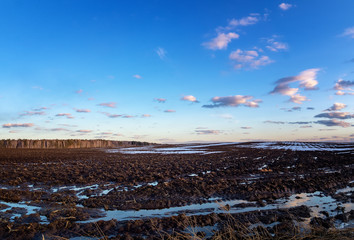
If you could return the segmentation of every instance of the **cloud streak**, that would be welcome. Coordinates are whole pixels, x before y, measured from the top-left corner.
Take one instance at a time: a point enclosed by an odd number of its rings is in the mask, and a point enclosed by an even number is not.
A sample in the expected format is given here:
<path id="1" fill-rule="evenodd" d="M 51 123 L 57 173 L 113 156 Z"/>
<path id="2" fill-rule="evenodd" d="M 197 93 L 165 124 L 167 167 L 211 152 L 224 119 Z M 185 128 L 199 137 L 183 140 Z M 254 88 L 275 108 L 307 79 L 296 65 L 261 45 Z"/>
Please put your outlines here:
<path id="1" fill-rule="evenodd" d="M 61 113 L 54 115 L 57 117 L 67 117 L 69 119 L 73 119 L 74 117 L 69 113 Z"/>
<path id="2" fill-rule="evenodd" d="M 349 119 L 354 118 L 354 114 L 352 114 L 348 112 L 330 112 L 328 113 L 322 113 L 315 116 L 317 118 L 328 118 L 345 119 Z"/>
<path id="3" fill-rule="evenodd" d="M 330 119 L 332 120 L 320 120 L 313 123 L 315 123 L 324 125 L 329 127 L 338 126 L 346 128 L 346 127 L 350 127 L 351 125 L 351 124 L 347 122 L 334 119 Z"/>
<path id="4" fill-rule="evenodd" d="M 2 127 L 5 128 L 11 128 L 15 127 L 13 128 L 23 127 L 27 128 L 28 127 L 32 127 L 35 125 L 32 123 L 6 123 L 8 124 L 3 124 Z"/>
<path id="5" fill-rule="evenodd" d="M 112 108 L 116 108 L 116 102 L 109 102 L 105 103 L 101 103 L 97 105 L 99 106 L 109 107 Z"/>

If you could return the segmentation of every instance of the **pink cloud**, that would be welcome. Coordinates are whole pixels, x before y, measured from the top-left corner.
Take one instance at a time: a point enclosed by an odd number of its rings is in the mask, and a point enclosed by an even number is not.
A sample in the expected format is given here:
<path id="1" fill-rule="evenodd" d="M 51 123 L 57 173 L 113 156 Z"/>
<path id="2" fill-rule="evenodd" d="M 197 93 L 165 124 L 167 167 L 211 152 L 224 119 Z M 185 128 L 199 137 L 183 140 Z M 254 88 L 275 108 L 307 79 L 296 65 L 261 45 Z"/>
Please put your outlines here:
<path id="1" fill-rule="evenodd" d="M 75 108 L 76 112 L 81 113 L 88 113 L 92 111 L 89 109 L 76 109 Z"/>
<path id="2" fill-rule="evenodd" d="M 132 76 L 134 77 L 133 78 L 139 79 L 143 79 L 141 78 L 143 77 L 137 74 Z"/>
<path id="3" fill-rule="evenodd" d="M 40 115 L 45 115 L 45 112 L 41 111 L 25 111 L 25 113 L 19 115 L 21 116 L 25 116 Z"/>
<path id="4" fill-rule="evenodd" d="M 173 110 L 169 109 L 170 110 L 166 110 L 163 112 L 168 113 L 173 113 L 177 111 Z"/>
<path id="5" fill-rule="evenodd" d="M 183 97 L 182 96 L 181 100 L 186 101 L 188 101 L 197 103 L 200 102 L 196 99 L 197 98 L 191 95 L 188 95 Z"/>
<path id="6" fill-rule="evenodd" d="M 112 108 L 116 108 L 116 102 L 106 102 L 108 103 L 103 103 L 97 104 L 100 106 L 108 107 Z"/>
<path id="7" fill-rule="evenodd" d="M 77 94 L 81 94 L 83 91 L 84 90 L 80 89 L 76 91 Z"/>
<path id="8" fill-rule="evenodd" d="M 14 123 L 6 123 L 8 124 L 3 124 L 2 127 L 5 128 L 20 127 L 31 127 L 35 125 L 32 123 L 20 123 L 22 124 Z"/>
<path id="9" fill-rule="evenodd" d="M 58 117 L 63 117 L 64 116 L 68 118 L 69 119 L 73 119 L 74 117 L 69 113 L 61 113 L 54 115 Z"/>

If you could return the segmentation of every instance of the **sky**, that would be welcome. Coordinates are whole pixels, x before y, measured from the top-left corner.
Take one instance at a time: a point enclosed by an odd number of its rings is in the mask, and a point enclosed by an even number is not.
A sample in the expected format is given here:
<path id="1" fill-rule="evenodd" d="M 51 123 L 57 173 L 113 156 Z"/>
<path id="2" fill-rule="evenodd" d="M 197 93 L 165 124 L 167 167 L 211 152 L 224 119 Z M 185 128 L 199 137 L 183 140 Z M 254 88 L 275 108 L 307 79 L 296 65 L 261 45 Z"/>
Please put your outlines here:
<path id="1" fill-rule="evenodd" d="M 354 1 L 350 0 L 296 0 L 283 1 L 245 0 L 196 1 L 172 0 L 156 1 L 142 0 L 121 1 L 75 0 L 31 1 L 1 0 L 0 8 L 0 139 L 101 139 L 154 142 L 160 143 L 204 142 L 282 141 L 319 141 L 354 142 Z"/>

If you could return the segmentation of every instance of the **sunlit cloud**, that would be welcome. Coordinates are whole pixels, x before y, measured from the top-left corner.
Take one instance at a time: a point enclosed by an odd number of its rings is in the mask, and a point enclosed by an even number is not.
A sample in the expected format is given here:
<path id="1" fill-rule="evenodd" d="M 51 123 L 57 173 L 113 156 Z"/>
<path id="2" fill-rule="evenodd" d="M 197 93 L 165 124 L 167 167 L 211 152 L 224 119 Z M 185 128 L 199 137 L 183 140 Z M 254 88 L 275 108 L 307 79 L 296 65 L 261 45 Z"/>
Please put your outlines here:
<path id="1" fill-rule="evenodd" d="M 353 87 L 354 85 L 354 81 L 345 80 L 341 79 L 338 79 L 338 80 L 335 84 L 333 88 L 335 90 L 337 90 L 336 95 L 354 95 L 354 90 L 350 87 Z"/>
<path id="2" fill-rule="evenodd" d="M 134 77 L 133 78 L 139 79 L 143 79 L 141 78 L 143 77 L 137 74 L 132 76 Z"/>
<path id="3" fill-rule="evenodd" d="M 239 105 L 243 105 L 245 106 L 255 108 L 260 106 L 257 104 L 263 101 L 259 99 L 253 99 L 253 96 L 234 95 L 236 96 L 231 96 L 219 97 L 217 96 L 212 98 L 211 101 L 214 103 L 209 105 L 204 105 L 201 107 L 207 108 L 226 107 L 238 107 Z"/>
<path id="4" fill-rule="evenodd" d="M 156 51 L 157 55 L 161 58 L 160 59 L 164 60 L 166 57 L 167 52 L 164 48 L 158 47 Z"/>
<path id="5" fill-rule="evenodd" d="M 166 113 L 175 113 L 177 111 L 170 109 L 163 111 Z"/>
<path id="6" fill-rule="evenodd" d="M 16 128 L 21 127 L 25 127 L 25 128 L 34 126 L 34 124 L 32 123 L 6 123 L 8 124 L 3 124 L 2 127 L 5 128 L 11 128 L 15 127 Z"/>
<path id="7" fill-rule="evenodd" d="M 335 111 L 343 109 L 346 107 L 347 107 L 347 105 L 343 103 L 334 103 L 331 107 L 323 111 Z"/>
<path id="8" fill-rule="evenodd" d="M 330 119 L 332 120 L 320 120 L 313 123 L 315 123 L 324 125 L 330 127 L 334 126 L 338 126 L 346 128 L 346 127 L 350 127 L 351 125 L 350 123 L 334 119 Z"/>
<path id="9" fill-rule="evenodd" d="M 84 90 L 80 89 L 75 92 L 78 94 L 80 94 L 84 92 L 82 91 Z"/>
<path id="10" fill-rule="evenodd" d="M 167 100 L 168 99 L 162 98 L 154 98 L 154 100 L 160 103 L 165 103 Z"/>
<path id="11" fill-rule="evenodd" d="M 69 119 L 73 119 L 74 117 L 69 113 L 61 113 L 54 115 L 57 117 L 67 117 Z"/>
<path id="12" fill-rule="evenodd" d="M 198 103 L 199 101 L 196 99 L 197 98 L 191 95 L 186 95 L 188 96 L 183 96 L 181 99 L 181 100 L 186 101 Z"/>
<path id="13" fill-rule="evenodd" d="M 230 59 L 235 61 L 236 62 L 234 66 L 235 69 L 240 69 L 244 68 L 249 69 L 257 69 L 258 67 L 267 65 L 273 62 L 275 62 L 269 58 L 270 57 L 264 55 L 260 56 L 256 50 L 242 51 L 244 50 L 238 49 L 236 51 L 232 52 L 229 56 Z"/>
<path id="14" fill-rule="evenodd" d="M 112 108 L 116 108 L 116 102 L 106 102 L 108 103 L 103 103 L 97 104 L 100 106 L 108 107 Z"/>
<path id="15" fill-rule="evenodd" d="M 140 117 L 147 118 L 151 117 L 151 115 L 149 114 L 142 114 L 142 116 Z"/>
<path id="16" fill-rule="evenodd" d="M 123 115 L 122 118 L 134 118 L 136 116 L 130 115 Z"/>
<path id="17" fill-rule="evenodd" d="M 239 38 L 239 35 L 233 32 L 228 32 L 230 33 L 218 33 L 218 36 L 211 40 L 211 41 L 203 43 L 202 45 L 209 49 L 213 50 L 217 50 L 226 49 L 228 45 L 232 40 L 232 39 L 236 39 Z"/>
<path id="18" fill-rule="evenodd" d="M 298 94 L 294 94 L 296 95 L 291 96 L 289 100 L 289 101 L 294 103 L 301 104 L 305 101 L 309 101 L 309 99 L 305 96 Z"/>
<path id="19" fill-rule="evenodd" d="M 350 27 L 346 29 L 345 30 L 342 35 L 343 36 L 347 36 L 351 38 L 354 38 L 354 27 Z"/>
<path id="20" fill-rule="evenodd" d="M 322 113 L 315 116 L 317 118 L 330 118 L 345 119 L 349 119 L 354 118 L 354 114 L 352 114 L 348 112 L 329 112 L 327 113 Z"/>
<path id="21" fill-rule="evenodd" d="M 308 69 L 304 71 L 302 71 L 299 75 L 295 76 L 288 77 L 282 78 L 277 81 L 276 80 L 276 85 L 274 89 L 269 93 L 272 94 L 277 94 L 286 95 L 291 97 L 289 101 L 300 104 L 304 101 L 308 101 L 307 97 L 301 95 L 297 93 L 299 89 L 300 88 L 304 88 L 306 90 L 315 90 L 317 89 L 318 81 L 316 80 L 317 72 L 321 69 L 317 69 L 313 68 L 315 69 Z M 292 83 L 297 83 L 299 84 L 299 88 L 293 88 L 289 86 Z"/>
<path id="22" fill-rule="evenodd" d="M 76 112 L 81 113 L 88 113 L 92 111 L 89 109 L 75 109 Z"/>
<path id="23" fill-rule="evenodd" d="M 291 8 L 293 5 L 288 3 L 281 3 L 280 5 L 279 3 L 279 8 L 285 11 Z"/>

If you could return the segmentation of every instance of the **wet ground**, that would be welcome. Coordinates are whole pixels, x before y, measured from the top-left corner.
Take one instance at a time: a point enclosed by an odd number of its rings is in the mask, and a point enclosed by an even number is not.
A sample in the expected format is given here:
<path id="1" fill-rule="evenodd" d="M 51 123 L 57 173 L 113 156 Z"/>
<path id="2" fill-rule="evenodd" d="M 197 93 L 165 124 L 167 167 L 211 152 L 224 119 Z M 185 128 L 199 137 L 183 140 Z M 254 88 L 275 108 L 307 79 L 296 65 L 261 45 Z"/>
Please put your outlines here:
<path id="1" fill-rule="evenodd" d="M 60 239 L 59 237 L 73 239 L 98 239 L 103 236 L 113 239 L 159 239 L 162 234 L 172 235 L 177 233 L 187 234 L 193 230 L 210 238 L 223 228 L 224 220 L 230 217 L 250 229 L 257 228 L 265 228 L 272 236 L 290 229 L 294 224 L 302 228 L 319 227 L 326 229 L 343 228 L 352 229 L 354 216 L 353 192 L 354 182 L 354 144 L 279 142 L 265 143 L 230 143 L 171 145 L 159 145 L 110 149 L 0 149 L 0 239 Z"/>

